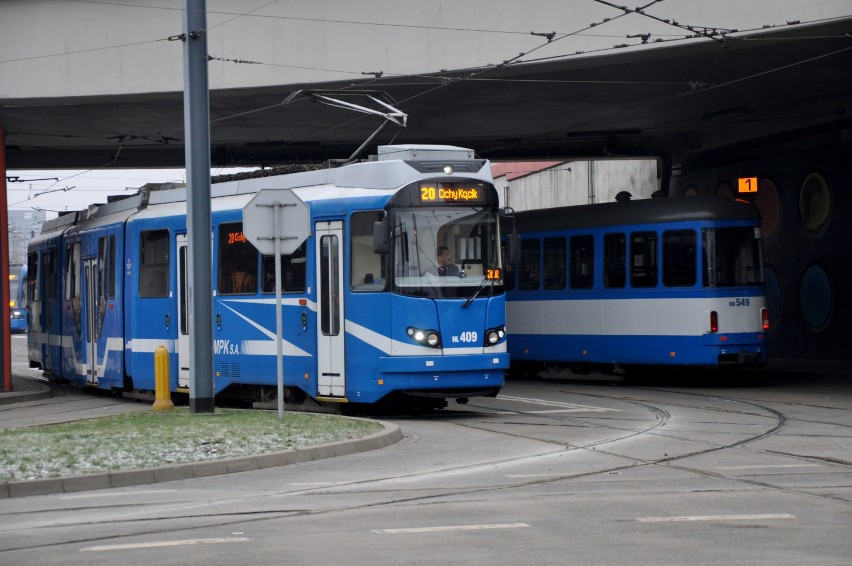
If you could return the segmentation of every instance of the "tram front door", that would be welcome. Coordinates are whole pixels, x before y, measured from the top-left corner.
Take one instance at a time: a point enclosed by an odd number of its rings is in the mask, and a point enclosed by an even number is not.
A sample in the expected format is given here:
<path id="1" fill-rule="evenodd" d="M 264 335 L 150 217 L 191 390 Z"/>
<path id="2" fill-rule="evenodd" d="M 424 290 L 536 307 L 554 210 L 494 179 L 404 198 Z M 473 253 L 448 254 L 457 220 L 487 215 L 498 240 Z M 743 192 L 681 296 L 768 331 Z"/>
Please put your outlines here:
<path id="1" fill-rule="evenodd" d="M 316 276 L 318 301 L 317 308 L 317 315 L 319 322 L 317 330 L 318 389 L 319 396 L 344 398 L 346 393 L 344 355 L 344 341 L 343 258 L 343 224 L 340 220 L 329 222 L 316 222 L 315 227 L 317 270 Z"/>

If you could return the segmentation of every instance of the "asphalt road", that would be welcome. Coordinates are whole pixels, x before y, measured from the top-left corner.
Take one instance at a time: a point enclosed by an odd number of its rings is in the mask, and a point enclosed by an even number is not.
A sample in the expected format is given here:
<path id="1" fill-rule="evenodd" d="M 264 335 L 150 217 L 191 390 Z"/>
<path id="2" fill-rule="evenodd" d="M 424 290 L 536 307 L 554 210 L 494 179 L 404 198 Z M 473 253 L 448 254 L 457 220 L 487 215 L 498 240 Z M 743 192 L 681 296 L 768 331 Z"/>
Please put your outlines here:
<path id="1" fill-rule="evenodd" d="M 536 564 L 851 564 L 852 556 L 852 380 L 849 376 L 805 370 L 746 374 L 719 386 L 711 375 L 698 384 L 690 373 L 626 384 L 528 381 L 511 381 L 497 399 L 479 399 L 425 416 L 382 416 L 403 428 L 402 442 L 377 451 L 257 471 L 120 489 L 6 499 L 0 503 L 0 565 L 275 564 Z"/>

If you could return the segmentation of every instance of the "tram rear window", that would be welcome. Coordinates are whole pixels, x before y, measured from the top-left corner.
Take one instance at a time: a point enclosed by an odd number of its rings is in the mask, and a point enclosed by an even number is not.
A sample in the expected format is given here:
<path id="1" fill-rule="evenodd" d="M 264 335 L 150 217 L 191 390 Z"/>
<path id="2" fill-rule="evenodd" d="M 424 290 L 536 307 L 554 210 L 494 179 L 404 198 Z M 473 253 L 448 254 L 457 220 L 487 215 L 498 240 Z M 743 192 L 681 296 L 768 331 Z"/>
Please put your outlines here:
<path id="1" fill-rule="evenodd" d="M 733 227 L 727 228 L 703 229 L 702 234 L 702 282 L 703 286 L 716 287 L 764 284 L 760 237 L 758 230 L 753 227 Z"/>

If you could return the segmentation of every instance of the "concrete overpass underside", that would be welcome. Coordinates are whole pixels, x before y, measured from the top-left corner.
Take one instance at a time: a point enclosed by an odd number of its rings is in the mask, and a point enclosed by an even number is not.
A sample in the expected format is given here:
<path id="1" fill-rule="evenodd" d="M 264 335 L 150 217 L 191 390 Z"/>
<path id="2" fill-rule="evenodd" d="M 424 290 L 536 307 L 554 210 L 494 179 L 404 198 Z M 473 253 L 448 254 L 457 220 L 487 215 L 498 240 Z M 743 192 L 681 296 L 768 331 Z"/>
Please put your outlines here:
<path id="1" fill-rule="evenodd" d="M 408 116 L 408 126 L 400 131 L 394 126 L 386 128 L 374 141 L 383 144 L 395 136 L 398 143 L 448 143 L 474 148 L 480 155 L 493 159 L 542 158 L 577 156 L 664 156 L 677 166 L 687 158 L 693 165 L 710 158 L 723 160 L 740 148 L 814 134 L 835 140 L 849 133 L 852 92 L 852 18 L 815 25 L 787 27 L 749 36 L 611 54 L 449 71 L 427 75 L 211 91 L 211 150 L 215 166 L 252 166 L 348 157 L 376 128 L 382 119 L 332 108 L 302 96 L 285 105 L 284 100 L 296 90 L 311 88 L 345 91 L 367 89 L 387 92 Z M 52 99 L 2 100 L 0 120 L 7 132 L 7 168 L 87 168 L 108 165 L 131 168 L 184 166 L 182 92 Z"/>
<path id="2" fill-rule="evenodd" d="M 767 293 L 772 325 L 769 335 L 770 357 L 852 362 L 847 333 L 852 324 L 852 258 L 847 227 L 852 217 L 850 145 L 852 141 L 852 17 L 811 25 L 793 25 L 720 41 L 706 41 L 528 63 L 516 63 L 412 76 L 212 91 L 211 96 L 212 159 L 215 166 L 253 166 L 347 158 L 377 127 L 382 120 L 329 107 L 302 96 L 283 104 L 294 91 L 309 88 L 345 91 L 368 89 L 386 92 L 408 116 L 407 128 L 386 127 L 367 149 L 386 142 L 453 144 L 473 148 L 482 156 L 494 160 L 637 156 L 662 157 L 661 186 L 671 196 L 698 194 L 734 197 L 737 176 L 758 176 L 760 191 L 750 197 L 763 211 Z M 54 99 L 1 100 L 0 122 L 7 131 L 7 164 L 9 169 L 184 166 L 182 92 Z"/>

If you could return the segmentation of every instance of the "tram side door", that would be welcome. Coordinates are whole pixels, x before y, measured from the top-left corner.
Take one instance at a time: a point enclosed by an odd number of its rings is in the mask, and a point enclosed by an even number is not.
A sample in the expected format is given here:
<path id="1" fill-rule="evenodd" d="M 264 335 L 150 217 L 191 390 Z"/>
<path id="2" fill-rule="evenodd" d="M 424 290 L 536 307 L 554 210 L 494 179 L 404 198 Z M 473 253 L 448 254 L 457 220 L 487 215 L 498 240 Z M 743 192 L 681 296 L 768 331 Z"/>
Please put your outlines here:
<path id="1" fill-rule="evenodd" d="M 189 370 L 190 356 L 189 347 L 188 318 L 189 314 L 188 299 L 188 271 L 187 238 L 185 234 L 180 234 L 175 237 L 178 257 L 178 283 L 177 287 L 178 311 L 178 332 L 177 351 L 179 371 L 178 380 L 178 388 L 189 388 Z"/>
<path id="2" fill-rule="evenodd" d="M 97 368 L 98 364 L 97 351 L 97 331 L 96 327 L 98 319 L 98 287 L 97 283 L 98 271 L 97 260 L 93 258 L 83 259 L 85 293 L 84 322 L 85 327 L 83 331 L 84 345 L 83 343 L 84 355 L 83 366 L 85 367 L 87 384 L 96 385 L 98 381 Z"/>
<path id="3" fill-rule="evenodd" d="M 329 222 L 319 222 L 315 224 L 317 294 L 318 298 L 317 311 L 318 322 L 317 329 L 318 391 L 319 396 L 344 397 L 346 392 L 345 381 L 344 335 L 343 258 L 343 224 L 340 220 Z"/>

